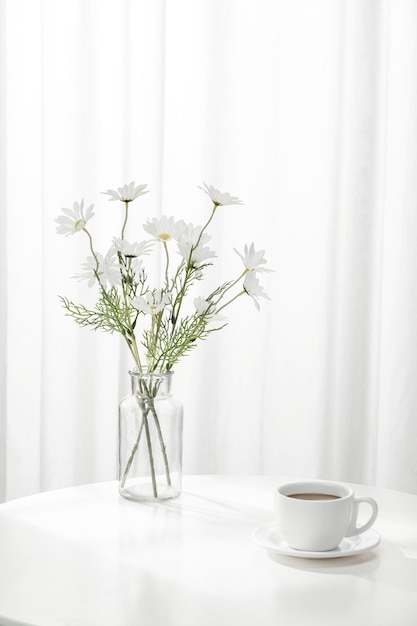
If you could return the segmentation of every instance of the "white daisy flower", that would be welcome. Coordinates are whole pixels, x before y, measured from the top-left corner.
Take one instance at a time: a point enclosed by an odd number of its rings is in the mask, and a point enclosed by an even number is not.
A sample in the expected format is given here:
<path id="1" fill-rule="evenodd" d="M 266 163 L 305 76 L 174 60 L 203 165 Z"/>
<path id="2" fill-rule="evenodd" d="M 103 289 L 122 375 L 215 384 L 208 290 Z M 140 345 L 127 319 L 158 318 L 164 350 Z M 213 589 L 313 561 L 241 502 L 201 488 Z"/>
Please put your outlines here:
<path id="1" fill-rule="evenodd" d="M 214 303 L 206 300 L 202 297 L 196 297 L 193 301 L 196 311 L 197 315 L 207 315 L 207 323 L 211 324 L 219 322 L 225 322 L 226 318 L 221 315 L 216 313 L 216 310 L 213 311 Z"/>
<path id="2" fill-rule="evenodd" d="M 259 281 L 254 272 L 248 272 L 245 277 L 243 284 L 244 291 L 252 298 L 257 309 L 260 310 L 260 306 L 258 300 L 259 297 L 263 297 L 267 299 L 270 299 L 264 291 L 263 287 L 259 283 Z"/>
<path id="3" fill-rule="evenodd" d="M 193 301 L 196 311 L 197 315 L 202 315 L 207 314 L 209 310 L 212 304 L 212 303 L 206 300 L 202 297 L 201 296 L 199 297 L 195 297 Z"/>
<path id="4" fill-rule="evenodd" d="M 156 218 L 147 221 L 143 226 L 144 230 L 154 237 L 156 239 L 162 242 L 166 242 L 176 237 L 183 227 L 183 222 L 175 222 L 174 217 L 169 217 L 162 215 L 160 219 Z"/>
<path id="5" fill-rule="evenodd" d="M 141 278 L 143 277 L 144 267 L 143 260 L 136 257 L 131 259 L 131 270 L 133 270 L 134 276 L 134 280 L 135 278 L 136 282 L 140 282 Z"/>
<path id="6" fill-rule="evenodd" d="M 74 201 L 72 209 L 62 208 L 63 216 L 59 216 L 55 221 L 59 224 L 56 228 L 57 232 L 66 236 L 74 234 L 83 230 L 89 220 L 94 214 L 93 209 L 95 205 L 89 205 L 84 214 L 84 199 L 82 199 L 80 203 Z"/>
<path id="7" fill-rule="evenodd" d="M 216 206 L 220 206 L 238 204 L 243 204 L 239 198 L 232 196 L 228 192 L 223 193 L 211 185 L 209 186 L 205 183 L 203 183 L 205 188 L 199 186 L 210 198 Z"/>
<path id="8" fill-rule="evenodd" d="M 88 280 L 88 286 L 91 287 L 97 282 L 96 269 L 101 284 L 105 289 L 108 283 L 111 285 L 120 285 L 121 282 L 119 265 L 116 257 L 114 248 L 112 246 L 104 258 L 100 253 L 96 253 L 97 260 L 92 256 L 87 257 L 87 261 L 81 265 L 85 272 L 76 275 L 73 277 L 82 280 Z M 98 263 L 98 270 L 97 267 L 97 261 Z"/>
<path id="9" fill-rule="evenodd" d="M 178 241 L 184 241 L 196 244 L 199 238 L 202 229 L 201 225 L 195 226 L 191 223 L 187 224 L 182 220 L 177 221 L 176 237 Z M 204 234 L 203 236 L 208 238 L 206 240 L 210 239 L 209 235 Z"/>
<path id="10" fill-rule="evenodd" d="M 108 190 L 102 193 L 106 195 L 110 195 L 109 201 L 115 201 L 130 202 L 134 200 L 140 196 L 149 192 L 145 190 L 148 184 L 144 184 L 136 186 L 134 180 L 130 183 L 116 189 L 118 190 Z"/>
<path id="11" fill-rule="evenodd" d="M 139 243 L 135 242 L 131 244 L 127 240 L 114 237 L 113 242 L 115 248 L 117 252 L 120 252 L 123 256 L 131 258 L 135 258 L 149 253 L 149 250 L 152 245 L 151 242 L 146 241 Z"/>
<path id="12" fill-rule="evenodd" d="M 246 243 L 244 249 L 244 253 L 243 255 L 234 248 L 235 252 L 239 255 L 242 260 L 245 267 L 248 271 L 266 272 L 270 272 L 274 271 L 259 266 L 266 263 L 266 259 L 264 259 L 265 250 L 255 251 L 254 244 L 255 243 L 251 243 L 250 248 Z"/>
<path id="13" fill-rule="evenodd" d="M 190 223 L 187 226 L 183 221 L 179 226 L 176 237 L 178 245 L 178 249 L 179 253 L 186 262 L 190 261 L 192 265 L 196 266 L 200 265 L 205 261 L 216 256 L 215 252 L 203 245 L 210 240 L 210 236 L 206 232 L 201 235 L 202 227 L 200 226 L 195 226 Z M 198 246 L 191 250 L 196 245 L 198 241 Z"/>
<path id="14" fill-rule="evenodd" d="M 143 313 L 153 315 L 157 314 L 163 310 L 170 302 L 169 295 L 161 290 L 154 290 L 153 292 L 149 291 L 143 296 L 139 296 L 131 300 L 132 305 L 139 311 Z"/>
<path id="15" fill-rule="evenodd" d="M 178 251 L 185 261 L 196 267 L 202 264 L 209 259 L 216 257 L 216 254 L 209 247 L 201 245 L 201 243 L 195 248 L 193 248 L 192 244 L 188 242 L 182 241 L 178 241 Z"/>

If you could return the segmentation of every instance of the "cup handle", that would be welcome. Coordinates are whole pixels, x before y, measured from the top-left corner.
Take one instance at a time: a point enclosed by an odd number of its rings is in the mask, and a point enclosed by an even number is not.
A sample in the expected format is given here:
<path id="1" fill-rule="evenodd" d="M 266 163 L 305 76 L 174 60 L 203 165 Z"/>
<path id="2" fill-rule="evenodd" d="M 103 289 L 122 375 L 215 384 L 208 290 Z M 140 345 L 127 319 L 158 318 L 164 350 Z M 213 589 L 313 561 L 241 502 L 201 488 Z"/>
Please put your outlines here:
<path id="1" fill-rule="evenodd" d="M 375 521 L 378 514 L 378 506 L 376 502 L 373 498 L 369 497 L 354 497 L 352 519 L 347 533 L 346 534 L 347 537 L 352 536 L 363 533 L 370 528 Z M 366 523 L 361 526 L 357 527 L 357 520 L 359 508 L 361 503 L 366 503 L 370 505 L 372 509 L 372 513 L 369 519 Z"/>

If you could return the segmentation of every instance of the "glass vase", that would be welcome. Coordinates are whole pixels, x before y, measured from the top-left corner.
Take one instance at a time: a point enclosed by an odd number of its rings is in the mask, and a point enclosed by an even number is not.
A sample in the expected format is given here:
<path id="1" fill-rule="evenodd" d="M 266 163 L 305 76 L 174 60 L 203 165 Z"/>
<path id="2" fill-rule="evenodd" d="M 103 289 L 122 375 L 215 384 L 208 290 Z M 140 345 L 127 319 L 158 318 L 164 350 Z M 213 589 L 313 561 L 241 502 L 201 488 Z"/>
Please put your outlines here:
<path id="1" fill-rule="evenodd" d="M 170 393 L 173 372 L 162 372 L 140 373 L 134 370 L 129 372 L 131 379 L 132 393 L 121 401 L 119 408 L 119 491 L 122 496 L 131 500 L 142 501 L 163 500 L 177 497 L 181 491 L 182 467 L 182 426 L 183 414 L 182 405 Z"/>

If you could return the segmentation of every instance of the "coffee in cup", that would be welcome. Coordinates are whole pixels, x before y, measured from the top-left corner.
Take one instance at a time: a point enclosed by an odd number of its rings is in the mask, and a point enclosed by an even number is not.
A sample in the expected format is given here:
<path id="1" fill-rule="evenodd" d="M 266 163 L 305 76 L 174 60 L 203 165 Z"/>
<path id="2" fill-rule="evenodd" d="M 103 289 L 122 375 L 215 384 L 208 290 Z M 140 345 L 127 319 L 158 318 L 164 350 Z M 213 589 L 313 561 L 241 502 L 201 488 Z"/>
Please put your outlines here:
<path id="1" fill-rule="evenodd" d="M 378 513 L 378 507 L 376 502 L 373 498 L 364 496 L 356 497 L 351 487 L 343 483 L 328 481 L 311 480 L 286 483 L 277 488 L 275 495 L 275 506 L 281 533 L 292 548 L 305 551 L 326 551 L 334 549 L 340 544 L 343 538 L 357 535 L 366 531 L 373 525 Z M 359 508 L 363 503 L 371 507 L 371 514 L 365 524 L 359 525 L 357 520 Z"/>

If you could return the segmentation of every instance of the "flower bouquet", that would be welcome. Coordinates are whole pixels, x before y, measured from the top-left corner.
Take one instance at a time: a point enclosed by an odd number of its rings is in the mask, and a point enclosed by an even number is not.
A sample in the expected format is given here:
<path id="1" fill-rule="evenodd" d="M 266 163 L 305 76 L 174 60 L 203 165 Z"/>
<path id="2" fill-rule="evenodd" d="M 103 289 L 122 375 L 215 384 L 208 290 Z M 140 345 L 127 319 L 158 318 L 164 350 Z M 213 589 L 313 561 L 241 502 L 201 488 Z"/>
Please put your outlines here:
<path id="1" fill-rule="evenodd" d="M 84 200 L 74 203 L 72 209 L 62 208 L 63 214 L 56 219 L 58 233 L 66 236 L 82 233 L 86 236 L 91 254 L 82 266 L 82 271 L 74 277 L 98 288 L 98 297 L 94 308 L 88 308 L 65 297 L 60 297 L 66 312 L 78 325 L 122 335 L 132 358 L 132 395 L 121 403 L 119 419 L 119 470 L 120 494 L 131 499 L 156 499 L 174 497 L 180 492 L 181 473 L 182 411 L 180 405 L 169 395 L 173 366 L 210 334 L 223 328 L 227 323 L 224 310 L 242 296 L 249 296 L 259 311 L 259 298 L 269 298 L 259 282 L 258 273 L 267 272 L 263 250 L 256 251 L 253 243 L 244 246 L 243 252 L 236 251 L 244 265 L 237 276 L 202 294 L 201 284 L 216 255 L 209 247 L 210 236 L 207 230 L 220 206 L 242 204 L 239 199 L 205 184 L 201 189 L 211 199 L 211 210 L 203 227 L 165 216 L 147 220 L 143 227 L 149 238 L 137 242 L 126 238 L 131 203 L 148 192 L 145 185 L 131 184 L 104 192 L 110 200 L 122 202 L 120 237 L 113 237 L 112 244 L 104 256 L 95 247 L 89 223 L 94 215 L 94 205 L 84 207 Z M 152 252 L 162 259 L 162 270 L 158 284 L 151 284 L 145 263 Z M 191 309 L 187 304 L 192 299 Z"/>

